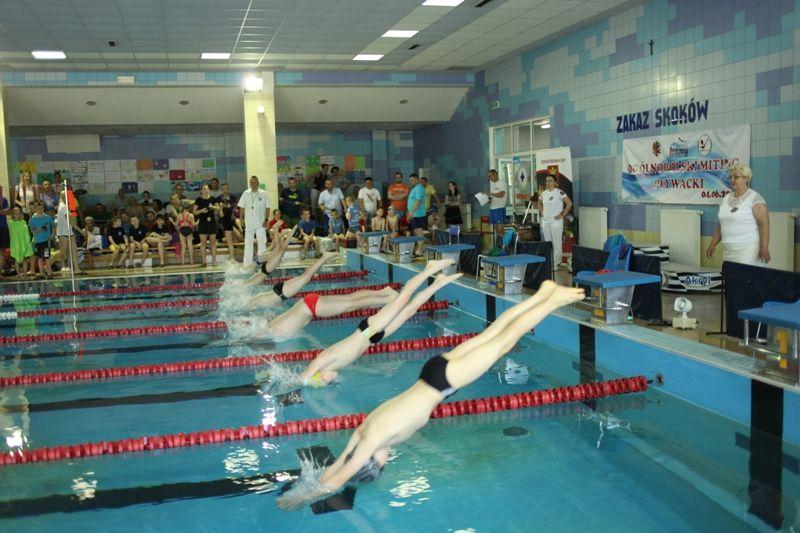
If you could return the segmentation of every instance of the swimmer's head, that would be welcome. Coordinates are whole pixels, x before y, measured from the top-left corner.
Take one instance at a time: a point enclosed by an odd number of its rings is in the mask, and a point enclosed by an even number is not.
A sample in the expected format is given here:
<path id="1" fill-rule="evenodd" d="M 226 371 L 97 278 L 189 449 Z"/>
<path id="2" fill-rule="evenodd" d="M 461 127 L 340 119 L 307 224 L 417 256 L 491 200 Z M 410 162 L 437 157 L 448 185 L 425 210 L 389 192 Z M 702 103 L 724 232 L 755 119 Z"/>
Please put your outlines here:
<path id="1" fill-rule="evenodd" d="M 383 468 L 374 458 L 371 457 L 350 480 L 350 483 L 370 483 L 375 481 L 379 477 L 382 472 Z"/>
<path id="2" fill-rule="evenodd" d="M 322 378 L 321 373 L 317 372 L 307 380 L 305 384 L 310 387 L 319 388 L 327 386 L 327 384 Z"/>

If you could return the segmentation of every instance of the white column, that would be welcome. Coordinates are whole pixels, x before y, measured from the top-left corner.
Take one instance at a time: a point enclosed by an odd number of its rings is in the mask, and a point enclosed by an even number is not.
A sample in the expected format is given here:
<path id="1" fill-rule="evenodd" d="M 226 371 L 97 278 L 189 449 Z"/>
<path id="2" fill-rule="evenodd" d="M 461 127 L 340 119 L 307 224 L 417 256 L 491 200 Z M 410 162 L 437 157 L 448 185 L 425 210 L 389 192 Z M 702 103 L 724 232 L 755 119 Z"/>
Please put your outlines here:
<path id="1" fill-rule="evenodd" d="M 10 201 L 13 196 L 12 191 L 12 182 L 9 165 L 8 152 L 8 130 L 5 115 L 5 103 L 4 98 L 5 94 L 3 86 L 0 83 L 0 185 L 3 189 L 3 196 L 8 200 L 10 205 L 14 204 Z"/>
<path id="2" fill-rule="evenodd" d="M 246 183 L 250 176 L 255 175 L 259 177 L 261 183 L 266 185 L 266 190 L 269 195 L 272 208 L 278 207 L 277 182 L 275 112 L 274 87 L 274 72 L 259 72 L 254 75 L 263 78 L 263 87 L 260 93 L 244 93 L 244 131 Z M 258 112 L 263 108 L 263 113 Z"/>

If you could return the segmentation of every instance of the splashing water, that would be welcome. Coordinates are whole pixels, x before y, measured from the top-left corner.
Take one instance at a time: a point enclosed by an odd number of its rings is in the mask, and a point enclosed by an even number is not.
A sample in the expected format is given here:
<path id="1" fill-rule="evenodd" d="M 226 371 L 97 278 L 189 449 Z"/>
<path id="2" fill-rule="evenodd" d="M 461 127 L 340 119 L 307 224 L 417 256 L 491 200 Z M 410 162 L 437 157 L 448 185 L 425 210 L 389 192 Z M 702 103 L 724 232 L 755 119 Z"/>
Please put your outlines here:
<path id="1" fill-rule="evenodd" d="M 265 367 L 259 369 L 256 374 L 256 379 L 262 382 L 263 387 L 272 394 L 280 395 L 294 390 L 303 385 L 302 373 L 290 365 L 270 363 Z"/>
<path id="2" fill-rule="evenodd" d="M 304 502 L 310 502 L 329 495 L 329 491 L 320 481 L 325 468 L 315 463 L 313 459 L 305 458 L 301 458 L 301 472 L 300 476 L 292 485 L 292 487 L 279 497 L 278 500 L 289 504 L 287 507 L 292 508 L 296 508 Z"/>

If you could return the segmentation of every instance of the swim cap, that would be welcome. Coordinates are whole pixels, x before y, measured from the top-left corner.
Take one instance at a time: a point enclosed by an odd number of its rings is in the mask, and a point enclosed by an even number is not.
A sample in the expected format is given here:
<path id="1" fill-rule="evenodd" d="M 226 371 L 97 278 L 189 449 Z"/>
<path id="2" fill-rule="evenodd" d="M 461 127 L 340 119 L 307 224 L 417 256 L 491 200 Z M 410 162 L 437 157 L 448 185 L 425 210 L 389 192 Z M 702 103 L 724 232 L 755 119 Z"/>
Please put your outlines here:
<path id="1" fill-rule="evenodd" d="M 315 388 L 324 387 L 328 385 L 322 378 L 319 372 L 316 372 L 308 381 L 308 385 Z"/>
<path id="2" fill-rule="evenodd" d="M 371 457 L 362 467 L 349 481 L 353 483 L 369 483 L 375 481 L 381 474 L 383 469 L 374 458 Z"/>

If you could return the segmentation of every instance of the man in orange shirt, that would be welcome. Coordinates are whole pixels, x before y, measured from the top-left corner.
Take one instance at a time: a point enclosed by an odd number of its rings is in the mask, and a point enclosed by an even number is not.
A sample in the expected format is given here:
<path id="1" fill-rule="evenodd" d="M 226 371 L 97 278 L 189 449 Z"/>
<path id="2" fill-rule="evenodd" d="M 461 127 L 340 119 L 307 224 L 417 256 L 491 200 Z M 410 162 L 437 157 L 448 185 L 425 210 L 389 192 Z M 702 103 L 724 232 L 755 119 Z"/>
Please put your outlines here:
<path id="1" fill-rule="evenodd" d="M 407 205 L 407 200 L 409 193 L 409 187 L 403 183 L 403 176 L 402 172 L 398 171 L 394 173 L 394 183 L 391 184 L 388 189 L 388 198 L 392 206 L 398 215 L 399 217 L 406 211 Z"/>

